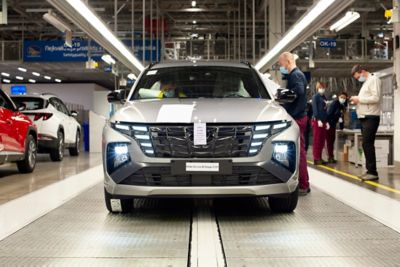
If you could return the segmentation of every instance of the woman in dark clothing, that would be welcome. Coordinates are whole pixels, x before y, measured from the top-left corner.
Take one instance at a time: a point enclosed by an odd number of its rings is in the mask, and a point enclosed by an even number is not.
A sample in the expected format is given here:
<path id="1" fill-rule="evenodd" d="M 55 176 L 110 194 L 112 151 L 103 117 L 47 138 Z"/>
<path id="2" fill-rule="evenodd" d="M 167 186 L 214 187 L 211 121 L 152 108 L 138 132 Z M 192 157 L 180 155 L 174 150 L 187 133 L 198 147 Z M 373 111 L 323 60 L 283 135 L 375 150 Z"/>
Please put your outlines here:
<path id="1" fill-rule="evenodd" d="M 328 119 L 327 119 L 330 126 L 326 134 L 327 148 L 329 163 L 336 163 L 334 156 L 334 144 L 336 136 L 336 128 L 338 121 L 340 129 L 344 129 L 344 114 L 346 110 L 347 106 L 347 102 L 348 96 L 346 92 L 342 92 L 337 100 L 334 100 L 331 104 L 328 109 L 328 114 L 327 112 Z"/>
<path id="2" fill-rule="evenodd" d="M 318 82 L 316 86 L 317 92 L 313 97 L 312 101 L 313 115 L 313 119 L 312 123 L 313 129 L 313 149 L 314 165 L 320 165 L 328 163 L 322 159 L 322 152 L 325 146 L 326 140 L 326 134 L 327 130 L 331 127 L 327 121 L 327 100 L 325 96 L 326 85 L 322 83 Z"/>

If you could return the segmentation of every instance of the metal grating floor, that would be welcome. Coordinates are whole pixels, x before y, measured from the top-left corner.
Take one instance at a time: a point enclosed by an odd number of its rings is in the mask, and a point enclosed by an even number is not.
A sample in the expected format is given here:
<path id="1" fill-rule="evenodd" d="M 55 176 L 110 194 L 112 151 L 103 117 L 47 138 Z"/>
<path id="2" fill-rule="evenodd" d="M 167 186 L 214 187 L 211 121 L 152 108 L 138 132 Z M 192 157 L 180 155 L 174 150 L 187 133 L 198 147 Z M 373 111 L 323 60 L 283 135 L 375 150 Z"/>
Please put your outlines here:
<path id="1" fill-rule="evenodd" d="M 230 201 L 229 207 L 225 200 L 216 203 L 217 212 L 227 265 L 236 267 L 255 266 L 400 266 L 400 234 L 338 201 L 314 189 L 311 195 L 301 198 L 295 214 L 279 215 L 270 214 L 264 201 L 251 199 Z"/>
<path id="2" fill-rule="evenodd" d="M 135 202 L 135 211 L 129 215 L 112 215 L 107 212 L 104 206 L 102 183 L 91 189 L 0 242 L 0 266 L 166 266 L 187 266 L 190 238 L 190 229 L 191 217 L 195 206 L 191 200 L 179 199 L 140 200 Z M 221 199 L 201 202 L 215 213 L 217 218 L 227 265 L 236 267 L 259 266 L 400 266 L 400 234 L 320 192 L 314 190 L 310 196 L 301 198 L 298 208 L 294 214 L 270 214 L 265 200 L 248 198 L 240 199 Z"/>

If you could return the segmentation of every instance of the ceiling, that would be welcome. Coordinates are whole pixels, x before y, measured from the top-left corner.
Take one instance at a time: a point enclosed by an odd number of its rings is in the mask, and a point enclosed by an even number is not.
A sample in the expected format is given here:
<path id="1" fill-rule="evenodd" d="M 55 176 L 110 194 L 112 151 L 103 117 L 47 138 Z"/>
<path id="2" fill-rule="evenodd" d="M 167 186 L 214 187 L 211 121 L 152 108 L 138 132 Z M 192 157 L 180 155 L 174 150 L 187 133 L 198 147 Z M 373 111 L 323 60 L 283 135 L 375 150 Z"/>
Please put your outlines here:
<path id="1" fill-rule="evenodd" d="M 201 0 L 196 1 L 200 12 L 191 12 L 191 0 L 145 0 L 146 18 L 150 17 L 150 4 L 154 5 L 152 15 L 155 20 L 157 13 L 167 21 L 168 27 L 166 34 L 166 40 L 177 38 L 184 39 L 189 39 L 192 33 L 197 33 L 201 36 L 209 35 L 213 38 L 223 38 L 227 35 L 229 22 L 233 23 L 233 18 L 238 11 L 239 1 L 241 5 L 241 15 L 243 21 L 243 11 L 246 10 L 248 32 L 248 38 L 251 39 L 252 13 L 252 0 Z M 20 40 L 25 39 L 38 40 L 50 40 L 63 38 L 62 33 L 42 19 L 43 14 L 53 7 L 46 0 L 8 0 L 9 10 L 8 25 L 0 25 L 0 40 Z M 87 70 L 84 63 L 35 63 L 7 62 L 0 64 L 0 71 L 14 72 L 17 66 L 22 65 L 29 70 L 46 73 L 50 76 L 57 76 L 64 81 L 75 82 L 95 82 L 111 89 L 114 85 L 114 76 L 101 70 Z M 384 16 L 384 8 L 391 8 L 391 0 L 365 0 L 355 1 L 351 8 L 361 13 L 362 18 L 340 32 L 340 36 L 344 38 L 359 38 L 361 35 L 363 20 L 365 28 L 372 35 L 382 31 L 391 36 L 391 26 L 386 23 Z M 117 7 L 119 11 L 117 18 L 117 31 L 120 38 L 131 38 L 132 32 L 132 2 L 134 11 L 134 31 L 140 34 L 143 26 L 143 0 L 117 0 Z M 297 21 L 312 4 L 314 0 L 285 0 L 285 24 L 286 30 Z M 114 30 L 114 18 L 115 0 L 89 0 L 88 4 L 95 9 L 98 15 L 108 24 L 110 28 Z M 265 26 L 264 19 L 264 7 L 270 0 L 255 0 L 256 30 L 256 39 L 264 39 Z M 328 31 L 329 25 L 321 25 L 321 29 L 316 35 L 323 36 L 333 34 Z M 74 38 L 87 38 L 86 34 L 72 26 Z M 196 21 L 195 26 L 192 21 Z"/>

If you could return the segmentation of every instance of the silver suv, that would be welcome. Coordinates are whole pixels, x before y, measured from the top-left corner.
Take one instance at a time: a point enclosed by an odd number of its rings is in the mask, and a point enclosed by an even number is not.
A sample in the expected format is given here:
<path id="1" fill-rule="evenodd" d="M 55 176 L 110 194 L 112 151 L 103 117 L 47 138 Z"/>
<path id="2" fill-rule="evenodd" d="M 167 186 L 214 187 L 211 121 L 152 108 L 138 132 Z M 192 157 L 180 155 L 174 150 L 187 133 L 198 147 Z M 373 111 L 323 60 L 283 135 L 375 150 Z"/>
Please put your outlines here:
<path id="1" fill-rule="evenodd" d="M 279 212 L 291 212 L 296 208 L 298 196 L 299 129 L 295 122 L 280 105 L 294 100 L 295 96 L 291 91 L 279 89 L 279 99 L 275 99 L 271 83 L 250 65 L 243 63 L 203 62 L 175 62 L 157 64 L 149 67 L 141 74 L 132 89 L 125 103 L 112 117 L 103 131 L 103 149 L 105 198 L 107 209 L 111 212 L 128 212 L 133 208 L 133 198 L 164 197 L 214 197 L 267 196 L 271 210 Z M 121 101 L 121 96 L 117 93 L 111 93 L 108 98 L 111 103 Z"/>

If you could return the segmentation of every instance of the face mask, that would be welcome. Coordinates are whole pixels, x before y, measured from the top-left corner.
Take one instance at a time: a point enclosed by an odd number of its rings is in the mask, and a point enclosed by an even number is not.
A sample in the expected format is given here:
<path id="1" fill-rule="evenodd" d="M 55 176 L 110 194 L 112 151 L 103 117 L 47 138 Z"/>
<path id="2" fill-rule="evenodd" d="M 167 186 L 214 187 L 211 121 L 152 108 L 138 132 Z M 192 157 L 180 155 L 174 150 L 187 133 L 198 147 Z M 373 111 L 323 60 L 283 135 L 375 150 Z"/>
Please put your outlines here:
<path id="1" fill-rule="evenodd" d="M 324 94 L 325 94 L 326 89 L 325 89 L 319 88 L 321 89 L 318 89 L 319 94 L 323 95 Z"/>
<path id="2" fill-rule="evenodd" d="M 289 74 L 289 70 L 288 72 L 287 68 L 286 68 L 282 66 L 280 68 L 280 72 L 285 75 Z"/>
<path id="3" fill-rule="evenodd" d="M 366 81 L 366 77 L 362 76 L 360 76 L 358 80 L 359 82 L 364 83 Z"/>
<path id="4" fill-rule="evenodd" d="M 342 105 L 345 104 L 346 100 L 347 99 L 339 98 L 340 105 L 341 103 Z"/>
<path id="5" fill-rule="evenodd" d="M 171 98 L 175 96 L 175 92 L 172 90 L 168 91 L 164 91 L 163 95 L 168 98 Z"/>

